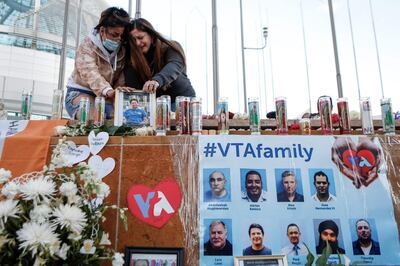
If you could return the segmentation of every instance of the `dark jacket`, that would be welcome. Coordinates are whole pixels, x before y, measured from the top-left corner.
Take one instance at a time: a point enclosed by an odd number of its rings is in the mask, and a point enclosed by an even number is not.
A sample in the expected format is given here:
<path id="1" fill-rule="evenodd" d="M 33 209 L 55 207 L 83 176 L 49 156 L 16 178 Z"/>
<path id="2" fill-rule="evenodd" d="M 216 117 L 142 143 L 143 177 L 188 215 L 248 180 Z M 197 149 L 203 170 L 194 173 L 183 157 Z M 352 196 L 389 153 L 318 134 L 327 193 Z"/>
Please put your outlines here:
<path id="1" fill-rule="evenodd" d="M 186 74 L 186 68 L 183 60 L 180 55 L 176 51 L 169 47 L 164 50 L 163 56 L 166 63 L 161 70 L 153 75 L 152 80 L 156 80 L 160 86 L 157 90 L 156 97 L 163 95 L 167 95 L 171 96 L 171 102 L 174 103 L 177 96 L 186 96 L 193 97 L 196 95 L 191 83 Z M 136 72 L 131 65 L 124 69 L 124 73 L 126 86 L 141 90 L 143 87 L 145 81 L 141 82 L 137 72 Z M 154 68 L 151 63 L 153 60 L 153 55 L 154 49 L 150 49 L 146 57 L 152 69 L 154 72 Z M 175 42 L 179 48 L 181 48 L 179 44 Z"/>
<path id="2" fill-rule="evenodd" d="M 290 202 L 285 191 L 284 191 L 277 194 L 277 201 L 280 202 Z M 296 192 L 295 191 L 295 196 L 293 200 L 293 202 L 304 202 L 304 197 L 303 195 Z"/>
<path id="3" fill-rule="evenodd" d="M 207 241 L 204 245 L 204 255 L 208 255 L 223 256 L 231 256 L 232 254 L 232 244 L 227 240 L 226 239 L 226 244 L 224 248 L 220 250 L 214 249 L 211 244 L 210 241 Z"/>
<path id="4" fill-rule="evenodd" d="M 358 240 L 353 242 L 352 241 L 353 251 L 354 255 L 379 255 L 381 254 L 380 250 L 380 246 L 379 243 L 371 239 L 372 243 L 372 245 L 369 254 L 364 254 L 363 250 L 361 248 L 360 244 Z"/>

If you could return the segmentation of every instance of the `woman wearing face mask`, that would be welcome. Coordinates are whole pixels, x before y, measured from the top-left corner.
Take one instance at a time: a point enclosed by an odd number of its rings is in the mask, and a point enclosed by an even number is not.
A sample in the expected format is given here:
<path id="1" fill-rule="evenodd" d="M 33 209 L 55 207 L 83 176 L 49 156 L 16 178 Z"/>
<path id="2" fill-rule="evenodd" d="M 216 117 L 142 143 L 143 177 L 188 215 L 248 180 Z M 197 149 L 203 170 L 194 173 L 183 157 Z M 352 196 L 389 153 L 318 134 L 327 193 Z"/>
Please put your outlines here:
<path id="1" fill-rule="evenodd" d="M 83 42 L 77 49 L 75 60 L 75 67 L 67 84 L 67 92 L 65 98 L 65 104 L 68 114 L 74 119 L 79 119 L 79 102 L 82 97 L 88 97 L 91 104 L 91 114 L 94 114 L 93 104 L 96 96 L 104 96 L 106 99 L 106 119 L 113 118 L 113 102 L 116 88 L 124 83 L 123 78 L 122 71 L 125 61 L 125 50 L 121 44 L 125 40 L 126 29 L 130 19 L 128 13 L 121 8 L 111 7 L 102 12 L 98 25 L 93 30 L 89 36 L 85 38 Z"/>
<path id="2" fill-rule="evenodd" d="M 156 96 L 167 95 L 171 96 L 172 111 L 175 111 L 175 98 L 178 96 L 184 96 L 195 97 L 195 92 L 186 74 L 186 70 L 185 57 L 181 46 L 177 42 L 168 40 L 161 36 L 148 21 L 142 18 L 134 19 L 130 24 L 130 30 L 128 38 L 130 48 L 129 50 L 130 54 L 127 58 L 127 65 L 124 71 L 126 86 L 152 93 L 156 92 Z"/>

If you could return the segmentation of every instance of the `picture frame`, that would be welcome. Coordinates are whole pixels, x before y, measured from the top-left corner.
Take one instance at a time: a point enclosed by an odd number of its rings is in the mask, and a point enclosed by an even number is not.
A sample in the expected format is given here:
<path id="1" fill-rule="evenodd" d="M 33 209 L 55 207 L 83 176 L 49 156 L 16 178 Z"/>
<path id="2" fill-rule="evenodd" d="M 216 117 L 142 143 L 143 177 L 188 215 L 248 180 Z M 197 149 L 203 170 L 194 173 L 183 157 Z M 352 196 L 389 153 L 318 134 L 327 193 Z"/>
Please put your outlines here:
<path id="1" fill-rule="evenodd" d="M 288 263 L 286 255 L 258 255 L 256 256 L 235 256 L 234 259 L 234 266 L 288 266 Z"/>
<path id="2" fill-rule="evenodd" d="M 130 92 L 126 92 L 117 90 L 115 95 L 114 114 L 114 126 L 123 126 L 121 125 L 129 126 L 135 128 L 145 126 L 150 126 L 155 127 L 156 101 L 155 93 L 148 93 L 141 90 L 135 90 Z M 134 98 L 137 102 L 137 104 L 135 107 L 138 111 L 135 112 L 127 110 L 133 109 L 131 102 Z"/>
<path id="3" fill-rule="evenodd" d="M 167 265 L 184 266 L 184 248 L 159 248 L 137 247 L 125 247 L 125 266 L 141 266 L 160 265 L 164 265 L 165 262 Z"/>

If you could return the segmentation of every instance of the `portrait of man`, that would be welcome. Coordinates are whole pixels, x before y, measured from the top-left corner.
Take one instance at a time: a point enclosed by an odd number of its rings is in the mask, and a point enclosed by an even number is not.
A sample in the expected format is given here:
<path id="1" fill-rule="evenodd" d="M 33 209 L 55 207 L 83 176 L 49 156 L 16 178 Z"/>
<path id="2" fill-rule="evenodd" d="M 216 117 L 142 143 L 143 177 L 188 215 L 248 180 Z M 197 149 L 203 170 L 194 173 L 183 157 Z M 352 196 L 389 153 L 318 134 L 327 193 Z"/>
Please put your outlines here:
<path id="1" fill-rule="evenodd" d="M 217 201 L 220 202 L 225 202 L 230 201 L 230 195 L 226 187 L 227 181 L 228 183 L 227 179 L 224 174 L 223 171 L 219 170 L 214 170 L 208 177 L 208 181 L 210 189 L 210 190 L 206 191 L 204 197 L 204 201 L 207 202 Z"/>
<path id="2" fill-rule="evenodd" d="M 242 199 L 249 202 L 259 202 L 266 201 L 267 199 L 266 191 L 263 190 L 263 186 L 261 174 L 257 171 L 255 170 L 251 170 L 246 173 L 245 178 L 245 187 L 246 191 L 242 191 Z"/>
<path id="3" fill-rule="evenodd" d="M 297 185 L 296 176 L 294 172 L 292 171 L 283 171 L 281 175 L 281 182 L 283 189 L 283 191 L 278 193 L 277 196 L 277 201 L 280 202 L 304 202 L 304 196 L 296 191 Z"/>
<path id="4" fill-rule="evenodd" d="M 320 223 L 318 227 L 319 238 L 319 242 L 317 247 L 316 248 L 317 254 L 322 254 L 324 249 L 326 246 L 326 242 L 327 240 L 332 250 L 332 254 L 345 254 L 345 250 L 343 248 L 339 247 L 338 239 L 339 233 L 339 229 L 337 224 L 332 220 L 325 220 Z"/>
<path id="5" fill-rule="evenodd" d="M 290 243 L 286 246 L 285 246 L 281 249 L 281 253 L 288 256 L 296 256 L 307 255 L 308 251 L 306 247 L 303 242 L 300 241 L 301 233 L 298 225 L 294 223 L 292 223 L 287 226 L 287 236 Z"/>
<path id="6" fill-rule="evenodd" d="M 329 192 L 330 183 L 327 175 L 322 171 L 319 171 L 314 174 L 314 181 L 313 183 L 315 187 L 316 191 L 316 192 L 312 197 L 315 201 L 322 202 L 326 202 L 335 201 L 336 197 Z"/>
<path id="7" fill-rule="evenodd" d="M 147 123 L 148 123 L 148 119 L 147 114 L 143 109 L 139 108 L 139 104 L 137 99 L 133 97 L 130 101 L 130 108 L 125 111 L 124 111 L 123 115 L 125 119 L 128 126 L 136 126 L 143 125 Z"/>
<path id="8" fill-rule="evenodd" d="M 263 242 L 264 240 L 264 232 L 263 227 L 259 224 L 254 223 L 249 226 L 248 232 L 251 242 L 251 246 L 248 247 L 243 250 L 243 256 L 260 255 L 270 255 L 272 254 L 271 249 L 265 246 Z"/>
<path id="9" fill-rule="evenodd" d="M 232 255 L 232 245 L 227 238 L 227 234 L 228 234 L 226 226 L 224 222 L 220 220 L 215 220 L 210 224 L 209 229 L 209 240 L 204 243 L 204 255 L 219 256 L 228 256 Z"/>
<path id="10" fill-rule="evenodd" d="M 380 246 L 378 242 L 372 239 L 372 234 L 371 236 L 372 230 L 370 224 L 366 219 L 360 219 L 356 221 L 355 225 L 358 239 L 352 243 L 354 256 L 355 255 L 379 255 L 381 254 L 380 250 Z"/>

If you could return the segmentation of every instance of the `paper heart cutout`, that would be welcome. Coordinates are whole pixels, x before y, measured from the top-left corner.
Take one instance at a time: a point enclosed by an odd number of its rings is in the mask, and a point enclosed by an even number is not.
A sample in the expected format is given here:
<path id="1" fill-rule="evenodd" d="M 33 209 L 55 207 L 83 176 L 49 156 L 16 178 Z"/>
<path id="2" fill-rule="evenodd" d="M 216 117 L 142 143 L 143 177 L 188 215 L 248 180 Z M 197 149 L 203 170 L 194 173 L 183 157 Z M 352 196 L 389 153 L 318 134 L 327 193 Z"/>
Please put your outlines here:
<path id="1" fill-rule="evenodd" d="M 178 184 L 175 179 L 167 179 L 162 181 L 153 189 L 150 188 L 144 185 L 135 185 L 130 188 L 127 194 L 127 201 L 128 207 L 132 215 L 136 216 L 140 220 L 148 224 L 157 228 L 160 228 L 166 224 L 178 210 L 180 206 L 182 195 Z"/>
<path id="2" fill-rule="evenodd" d="M 67 141 L 68 147 L 64 148 L 62 152 L 66 161 L 70 164 L 72 165 L 81 162 L 85 160 L 89 157 L 90 153 L 89 146 L 85 145 L 81 145 L 77 147 L 75 143 L 71 141 Z"/>
<path id="3" fill-rule="evenodd" d="M 342 158 L 343 162 L 346 166 L 347 167 L 352 170 L 357 170 L 357 171 L 360 175 L 364 177 L 368 177 L 368 172 L 374 167 L 375 167 L 376 162 L 376 158 L 374 154 L 369 150 L 363 149 L 356 151 L 350 149 L 343 151 Z"/>
<path id="4" fill-rule="evenodd" d="M 88 164 L 90 167 L 92 169 L 96 171 L 98 175 L 98 177 L 102 179 L 103 178 L 112 172 L 115 167 L 115 161 L 113 158 L 109 157 L 107 158 L 103 161 L 101 157 L 97 155 L 95 155 L 88 159 Z"/>
<path id="5" fill-rule="evenodd" d="M 94 131 L 91 131 L 88 136 L 88 140 L 90 149 L 90 152 L 94 155 L 95 155 L 101 151 L 109 140 L 109 134 L 106 132 L 101 132 L 96 135 L 95 135 Z"/>

